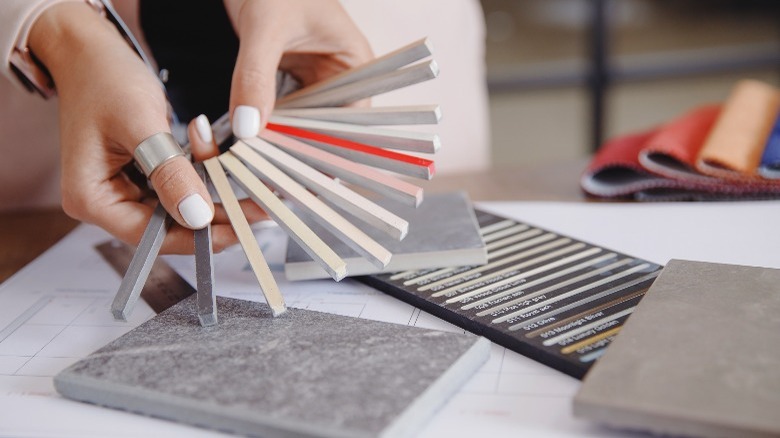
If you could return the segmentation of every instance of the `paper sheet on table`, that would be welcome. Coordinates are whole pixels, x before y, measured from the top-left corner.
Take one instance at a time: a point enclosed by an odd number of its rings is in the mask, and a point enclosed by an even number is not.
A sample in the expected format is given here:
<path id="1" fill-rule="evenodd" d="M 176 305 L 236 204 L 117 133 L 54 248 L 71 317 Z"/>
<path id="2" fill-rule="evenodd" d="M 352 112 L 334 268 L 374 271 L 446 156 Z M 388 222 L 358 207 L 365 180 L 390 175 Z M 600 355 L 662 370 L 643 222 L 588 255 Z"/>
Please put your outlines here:
<path id="1" fill-rule="evenodd" d="M 174 437 L 223 436 L 213 432 L 65 400 L 55 394 L 50 376 L 154 315 L 150 308 L 140 301 L 129 323 L 114 322 L 108 309 L 120 279 L 92 248 L 109 238 L 103 231 L 91 226 L 82 226 L 0 287 L 0 436 L 41 437 L 169 436 Z M 689 204 L 608 204 L 520 203 L 480 203 L 482 208 L 662 264 L 673 258 L 679 258 L 780 268 L 780 256 L 776 251 L 780 240 L 775 223 L 780 214 L 780 202 Z M 571 399 L 578 386 L 578 381 L 495 345 L 490 360 L 428 424 L 421 436 L 473 436 L 523 434 L 548 437 L 621 436 L 571 418 Z M 284 281 L 281 270 L 285 251 L 285 237 L 279 228 L 264 228 L 256 232 L 289 306 L 412 325 L 456 331 L 460 329 L 349 279 L 337 284 L 329 280 L 294 283 Z M 230 248 L 215 259 L 217 291 L 222 295 L 255 300 L 263 300 L 239 248 Z M 194 273 L 192 257 L 166 257 L 173 267 L 192 282 Z"/>

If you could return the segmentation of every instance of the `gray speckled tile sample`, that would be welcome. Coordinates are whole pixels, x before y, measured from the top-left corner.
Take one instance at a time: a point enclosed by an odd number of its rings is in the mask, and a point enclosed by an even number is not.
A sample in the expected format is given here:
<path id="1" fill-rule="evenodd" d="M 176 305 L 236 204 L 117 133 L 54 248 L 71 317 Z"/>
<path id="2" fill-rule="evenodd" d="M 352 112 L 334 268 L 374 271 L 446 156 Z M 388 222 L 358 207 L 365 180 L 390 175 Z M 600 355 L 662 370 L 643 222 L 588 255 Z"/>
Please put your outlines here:
<path id="1" fill-rule="evenodd" d="M 219 325 L 202 329 L 197 320 L 194 297 L 190 297 L 65 370 L 55 377 L 55 387 L 65 397 L 219 430 L 256 436 L 402 436 L 415 432 L 488 357 L 489 341 L 472 335 L 443 332 L 291 308 L 285 315 L 274 318 L 265 304 L 218 297 Z"/>
<path id="2" fill-rule="evenodd" d="M 379 269 L 305 215 L 301 215 L 304 220 L 347 264 L 348 276 L 367 275 L 417 269 L 440 268 L 454 266 L 479 265 L 487 263 L 487 253 L 472 204 L 464 192 L 427 195 L 420 207 L 414 208 L 385 198 L 376 202 L 409 222 L 409 232 L 403 240 L 399 241 L 358 220 L 352 222 L 393 254 L 391 261 L 384 269 Z M 303 280 L 319 278 L 328 278 L 328 274 L 295 242 L 289 239 L 284 273 L 291 280 Z"/>
<path id="3" fill-rule="evenodd" d="M 575 415 L 622 428 L 646 430 L 661 434 L 715 437 L 780 437 L 780 270 L 710 263 L 672 260 L 658 277 L 612 344 L 587 375 L 574 401 Z"/>

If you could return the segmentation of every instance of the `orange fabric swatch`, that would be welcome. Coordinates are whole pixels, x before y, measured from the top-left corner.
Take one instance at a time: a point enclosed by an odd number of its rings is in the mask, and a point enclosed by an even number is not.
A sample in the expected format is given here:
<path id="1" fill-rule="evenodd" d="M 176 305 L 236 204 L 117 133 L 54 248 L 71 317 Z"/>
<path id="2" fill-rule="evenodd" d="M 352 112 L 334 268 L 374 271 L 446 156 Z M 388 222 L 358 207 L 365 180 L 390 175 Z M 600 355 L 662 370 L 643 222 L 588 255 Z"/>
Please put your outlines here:
<path id="1" fill-rule="evenodd" d="M 717 177 L 733 180 L 757 178 L 757 170 L 765 143 L 780 106 L 780 93 L 775 87 L 753 80 L 743 80 L 736 85 L 724 106 L 720 116 L 705 142 L 696 162 L 696 167 L 700 172 Z"/>

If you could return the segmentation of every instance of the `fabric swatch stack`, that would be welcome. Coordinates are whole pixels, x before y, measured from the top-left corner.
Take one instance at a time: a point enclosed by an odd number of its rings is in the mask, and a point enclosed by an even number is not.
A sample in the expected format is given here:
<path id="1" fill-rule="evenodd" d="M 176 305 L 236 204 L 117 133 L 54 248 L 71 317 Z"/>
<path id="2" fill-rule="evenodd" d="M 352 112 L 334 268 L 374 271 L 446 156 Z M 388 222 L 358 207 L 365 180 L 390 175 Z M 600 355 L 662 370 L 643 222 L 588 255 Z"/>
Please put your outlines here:
<path id="1" fill-rule="evenodd" d="M 645 132 L 623 136 L 609 141 L 600 148 L 581 178 L 581 187 L 589 195 L 602 198 L 626 198 L 645 201 L 760 199 L 780 199 L 780 90 L 767 84 L 753 80 L 744 80 L 737 83 L 725 104 L 699 107 L 664 125 Z"/>

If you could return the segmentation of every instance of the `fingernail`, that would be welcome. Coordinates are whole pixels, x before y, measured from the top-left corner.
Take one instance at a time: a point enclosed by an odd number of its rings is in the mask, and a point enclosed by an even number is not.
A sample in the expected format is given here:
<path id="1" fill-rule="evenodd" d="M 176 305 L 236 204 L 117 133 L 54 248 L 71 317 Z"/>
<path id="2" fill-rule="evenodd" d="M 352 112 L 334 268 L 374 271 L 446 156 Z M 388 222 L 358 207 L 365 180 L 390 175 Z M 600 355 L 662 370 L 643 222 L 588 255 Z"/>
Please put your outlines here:
<path id="1" fill-rule="evenodd" d="M 240 105 L 235 108 L 233 116 L 233 122 L 232 126 L 234 135 L 238 138 L 250 138 L 258 135 L 260 127 L 260 113 L 258 109 L 254 107 L 245 105 Z"/>
<path id="2" fill-rule="evenodd" d="M 205 115 L 201 114 L 195 120 L 195 124 L 196 130 L 198 134 L 202 141 L 209 144 L 212 142 L 213 138 L 211 127 L 208 119 Z"/>
<path id="3" fill-rule="evenodd" d="M 213 213 L 206 201 L 198 194 L 192 194 L 183 199 L 178 205 L 178 209 L 185 222 L 193 229 L 201 229 L 207 226 L 213 219 Z"/>

